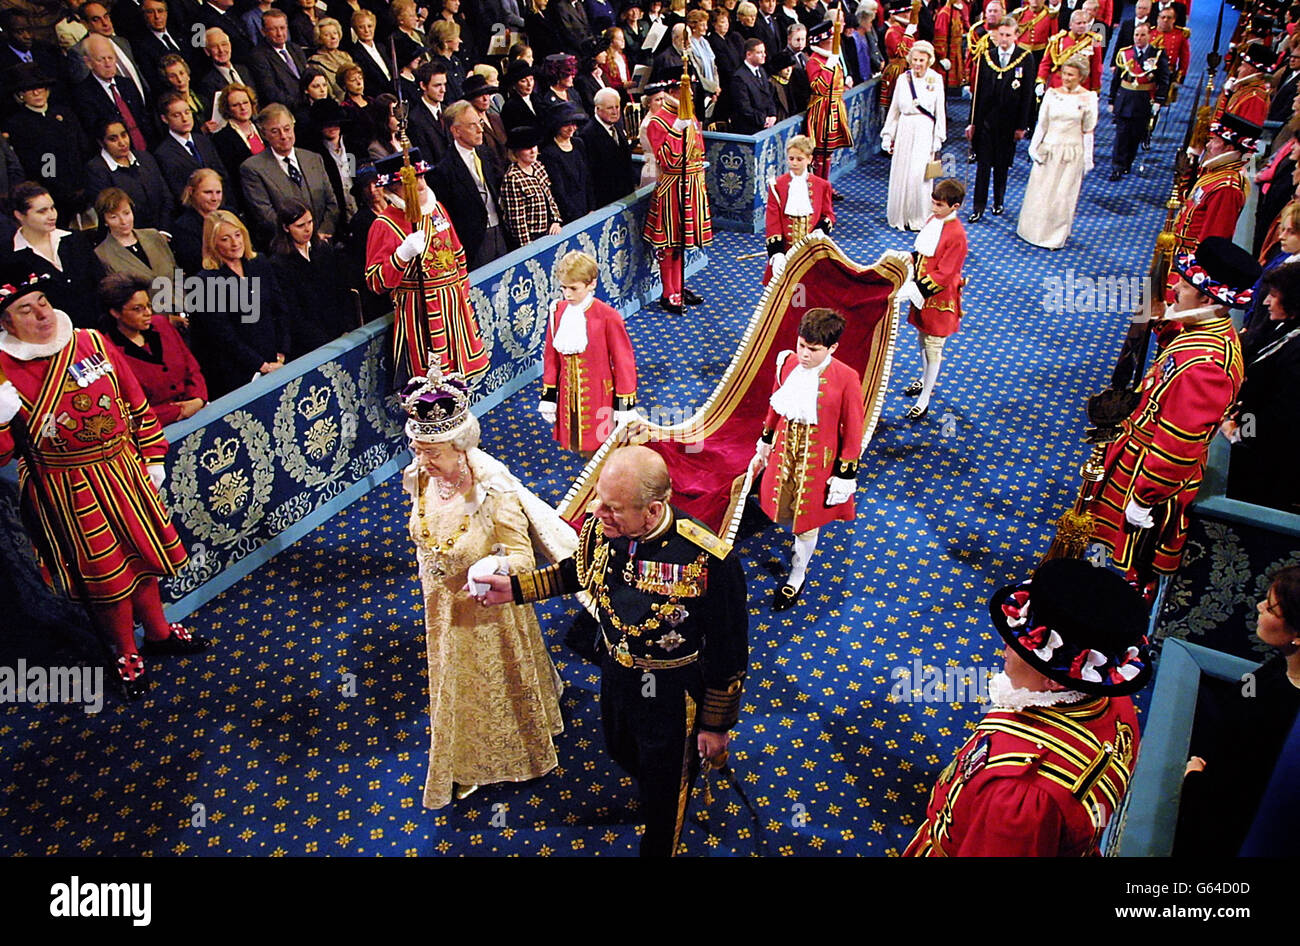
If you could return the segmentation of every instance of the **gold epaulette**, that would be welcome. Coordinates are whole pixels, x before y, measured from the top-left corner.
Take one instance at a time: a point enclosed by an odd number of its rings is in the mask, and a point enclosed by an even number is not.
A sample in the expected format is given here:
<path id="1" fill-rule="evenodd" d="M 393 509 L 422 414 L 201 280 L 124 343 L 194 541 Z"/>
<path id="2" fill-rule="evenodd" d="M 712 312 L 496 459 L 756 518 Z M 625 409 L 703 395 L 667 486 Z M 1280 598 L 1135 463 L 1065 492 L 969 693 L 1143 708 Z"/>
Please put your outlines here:
<path id="1" fill-rule="evenodd" d="M 720 538 L 707 528 L 693 521 L 683 518 L 677 518 L 677 530 L 679 534 L 698 547 L 720 560 L 725 559 L 732 549 L 731 545 Z"/>
<path id="2" fill-rule="evenodd" d="M 1180 27 L 1175 28 L 1181 30 L 1186 38 L 1190 39 L 1191 31 L 1189 27 L 1184 26 Z"/>

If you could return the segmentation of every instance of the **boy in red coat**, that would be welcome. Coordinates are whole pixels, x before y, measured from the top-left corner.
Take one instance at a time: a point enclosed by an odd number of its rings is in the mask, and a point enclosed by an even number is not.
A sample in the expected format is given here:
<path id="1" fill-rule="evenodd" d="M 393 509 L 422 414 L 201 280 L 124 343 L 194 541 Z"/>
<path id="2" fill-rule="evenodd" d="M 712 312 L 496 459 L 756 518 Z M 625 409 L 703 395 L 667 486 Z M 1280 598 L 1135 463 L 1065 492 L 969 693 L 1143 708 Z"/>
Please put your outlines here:
<path id="1" fill-rule="evenodd" d="M 964 184 L 951 178 L 937 181 L 932 193 L 932 215 L 917 235 L 914 245 L 915 277 L 900 291 L 912 304 L 908 322 L 918 328 L 923 371 L 922 376 L 904 389 L 904 394 L 919 397 L 906 414 L 907 418 L 917 420 L 927 416 L 929 402 L 938 377 L 944 341 L 959 330 L 961 311 L 961 289 L 964 283 L 962 272 L 967 252 L 967 236 L 956 214 L 965 194 Z"/>
<path id="2" fill-rule="evenodd" d="M 787 250 L 814 229 L 829 233 L 835 221 L 831 186 L 828 181 L 808 171 L 815 149 L 814 141 L 806 135 L 797 135 L 791 139 L 787 147 L 789 171 L 769 184 L 765 220 L 768 260 L 763 282 L 765 286 L 772 278 L 778 278 L 785 267 Z"/>
<path id="3" fill-rule="evenodd" d="M 765 468 L 759 489 L 760 506 L 773 521 L 790 526 L 795 535 L 791 571 L 784 585 L 774 594 L 773 611 L 785 611 L 798 600 L 821 526 L 836 519 L 852 521 L 855 515 L 853 496 L 865 425 L 865 413 L 860 375 L 849 366 L 832 357 L 846 324 L 842 315 L 829 308 L 809 309 L 801 320 L 796 352 L 784 351 L 778 355 L 776 377 L 763 432 L 750 465 L 751 476 Z"/>
<path id="4" fill-rule="evenodd" d="M 558 269 L 564 299 L 558 302 L 548 321 L 544 352 L 543 390 L 538 408 L 544 420 L 553 426 L 553 437 L 565 448 L 589 457 L 619 424 L 636 416 L 634 411 L 637 374 L 634 353 L 622 318 L 615 309 L 594 298 L 598 272 L 596 260 L 587 254 L 572 250 L 561 259 Z"/>

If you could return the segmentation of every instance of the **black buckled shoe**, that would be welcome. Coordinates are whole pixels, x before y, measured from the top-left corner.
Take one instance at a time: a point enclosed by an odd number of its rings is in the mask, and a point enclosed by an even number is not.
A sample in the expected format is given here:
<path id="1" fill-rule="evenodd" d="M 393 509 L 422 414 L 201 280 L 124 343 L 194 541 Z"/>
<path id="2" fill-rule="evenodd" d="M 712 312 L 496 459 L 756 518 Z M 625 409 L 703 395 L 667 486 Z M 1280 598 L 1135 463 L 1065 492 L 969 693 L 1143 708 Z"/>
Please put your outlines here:
<path id="1" fill-rule="evenodd" d="M 140 648 L 140 653 L 147 656 L 191 655 L 206 650 L 211 646 L 212 640 L 198 634 L 194 634 L 178 623 L 170 623 L 171 633 L 169 637 L 160 641 L 146 639 Z"/>
<path id="2" fill-rule="evenodd" d="M 123 698 L 130 702 L 143 698 L 152 683 L 147 675 L 142 657 L 138 653 L 127 656 L 119 656 L 117 660 L 117 672 Z"/>
<path id="3" fill-rule="evenodd" d="M 923 383 L 921 380 L 917 380 L 910 383 L 904 388 L 902 393 L 905 395 L 914 397 L 919 395 L 923 389 Z"/>
<path id="4" fill-rule="evenodd" d="M 906 418 L 914 421 L 924 419 L 928 414 L 928 404 L 925 408 L 914 405 L 909 408 L 905 414 Z"/>
<path id="5" fill-rule="evenodd" d="M 772 612 L 779 612 L 784 611 L 794 606 L 801 594 L 802 584 L 798 590 L 787 584 L 783 584 L 774 594 L 772 602 Z"/>
<path id="6" fill-rule="evenodd" d="M 660 308 L 672 314 L 681 315 L 685 310 L 682 304 L 673 302 L 670 298 L 665 296 L 660 298 L 659 303 Z"/>
<path id="7" fill-rule="evenodd" d="M 693 306 L 702 304 L 705 301 L 703 297 L 683 285 L 681 294 L 682 302 L 686 305 Z"/>
<path id="8" fill-rule="evenodd" d="M 1000 216 L 1004 214 L 1004 205 L 995 205 L 991 212 L 993 216 Z"/>

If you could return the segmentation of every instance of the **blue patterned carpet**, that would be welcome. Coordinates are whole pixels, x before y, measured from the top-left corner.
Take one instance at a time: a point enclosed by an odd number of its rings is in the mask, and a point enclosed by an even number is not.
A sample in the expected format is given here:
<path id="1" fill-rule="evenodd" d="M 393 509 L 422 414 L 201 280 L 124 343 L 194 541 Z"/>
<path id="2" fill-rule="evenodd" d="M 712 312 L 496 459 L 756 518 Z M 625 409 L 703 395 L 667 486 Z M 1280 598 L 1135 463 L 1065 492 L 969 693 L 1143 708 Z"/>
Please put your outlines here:
<path id="1" fill-rule="evenodd" d="M 1012 173 L 1007 215 L 971 225 L 963 330 L 949 344 L 930 417 L 917 425 L 901 419 L 910 399 L 893 399 L 862 462 L 856 521 L 826 528 L 800 607 L 777 617 L 766 606 L 788 559 L 789 535 L 769 524 L 742 542 L 751 605 L 751 665 L 732 760 L 746 799 L 715 780 L 705 825 L 689 823 L 683 839 L 690 855 L 890 855 L 909 840 L 935 775 L 978 718 L 974 704 L 890 702 L 892 668 L 993 665 L 1001 651 L 983 603 L 993 588 L 1030 573 L 1052 537 L 1051 522 L 1075 495 L 1086 394 L 1101 387 L 1117 352 L 1127 314 L 1047 313 L 1043 281 L 1053 275 L 1138 277 L 1147 266 L 1189 100 L 1159 129 L 1143 170 L 1116 184 L 1106 182 L 1113 128 L 1104 113 L 1097 137 L 1097 168 L 1085 181 L 1073 238 L 1057 254 L 1019 242 L 1013 230 L 1029 167 L 1023 146 Z M 539 611 L 566 688 L 559 769 L 532 784 L 491 786 L 434 814 L 420 806 L 429 744 L 422 607 L 399 484 L 393 479 L 192 615 L 191 623 L 220 642 L 204 656 L 160 665 L 150 699 L 139 705 L 110 704 L 99 716 L 21 705 L 0 709 L 0 748 L 9 769 L 0 784 L 0 853 L 36 855 L 427 855 L 434 854 L 625 855 L 636 852 L 638 820 L 631 782 L 605 755 L 599 727 L 598 674 L 560 644 L 575 604 L 553 601 Z M 708 301 L 682 318 L 647 309 L 630 320 L 646 408 L 691 413 L 721 375 L 759 292 L 762 260 L 734 261 L 763 245 L 759 235 L 720 234 L 705 272 L 691 282 Z M 485 417 L 485 446 L 546 498 L 558 502 L 580 465 L 546 437 L 535 413 L 536 389 L 521 393 Z M 911 249 L 911 237 L 884 226 L 888 163 L 882 158 L 841 179 L 835 238 L 855 260 L 873 260 L 885 248 Z M 913 334 L 904 326 L 894 379 L 900 389 L 919 367 Z M 1203 62 L 1213 26 L 1209 6 L 1193 19 L 1195 62 Z M 967 103 L 949 100 L 949 127 L 961 129 Z M 964 172 L 965 145 L 955 137 L 948 149 Z M 356 697 L 344 696 L 345 674 L 356 674 Z"/>

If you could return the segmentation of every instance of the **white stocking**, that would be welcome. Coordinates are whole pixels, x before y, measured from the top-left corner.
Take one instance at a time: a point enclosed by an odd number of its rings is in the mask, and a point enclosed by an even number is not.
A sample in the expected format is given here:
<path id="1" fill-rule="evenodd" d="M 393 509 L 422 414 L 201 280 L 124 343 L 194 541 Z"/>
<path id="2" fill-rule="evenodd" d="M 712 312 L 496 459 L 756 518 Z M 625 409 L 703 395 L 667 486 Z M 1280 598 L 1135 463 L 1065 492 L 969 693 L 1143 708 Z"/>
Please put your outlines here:
<path id="1" fill-rule="evenodd" d="M 796 534 L 794 538 L 791 570 L 786 583 L 796 590 L 800 589 L 805 580 L 807 568 L 812 555 L 815 550 L 819 534 L 819 529 L 815 528 L 802 533 Z"/>
<path id="2" fill-rule="evenodd" d="M 926 408 L 936 383 L 941 364 L 942 356 L 940 349 L 928 352 L 923 349 L 923 356 L 925 360 L 925 366 L 922 380 L 923 386 L 915 406 L 919 408 Z"/>

